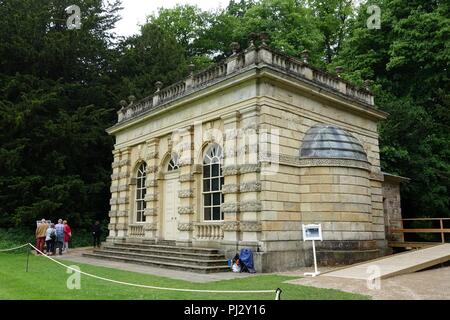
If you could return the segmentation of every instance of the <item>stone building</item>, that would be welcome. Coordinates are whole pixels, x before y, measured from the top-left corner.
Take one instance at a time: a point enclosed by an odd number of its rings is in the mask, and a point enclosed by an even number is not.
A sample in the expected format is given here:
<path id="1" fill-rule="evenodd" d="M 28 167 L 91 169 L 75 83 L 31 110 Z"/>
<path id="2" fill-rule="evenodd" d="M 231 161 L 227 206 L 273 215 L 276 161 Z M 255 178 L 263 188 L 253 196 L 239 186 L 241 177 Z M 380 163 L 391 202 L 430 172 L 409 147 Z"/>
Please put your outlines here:
<path id="1" fill-rule="evenodd" d="M 242 247 L 253 248 L 256 270 L 266 272 L 311 264 L 311 243 L 302 241 L 302 223 L 322 223 L 324 241 L 317 243 L 319 262 L 323 264 L 349 263 L 375 257 L 388 252 L 386 229 L 386 215 L 383 209 L 383 174 L 380 169 L 377 123 L 386 118 L 387 114 L 375 108 L 373 95 L 365 88 L 359 88 L 336 76 L 320 70 L 308 64 L 306 55 L 302 61 L 276 51 L 263 44 L 259 46 L 252 45 L 242 52 L 235 52 L 225 60 L 199 73 L 192 73 L 184 80 L 164 88 L 159 82 L 155 94 L 140 101 L 122 102 L 117 124 L 106 131 L 116 137 L 111 190 L 111 206 L 108 242 L 152 242 L 164 240 L 177 246 L 211 248 L 219 248 L 229 259 Z M 399 200 L 398 188 L 390 188 L 390 196 Z M 400 214 L 399 202 L 391 203 Z"/>

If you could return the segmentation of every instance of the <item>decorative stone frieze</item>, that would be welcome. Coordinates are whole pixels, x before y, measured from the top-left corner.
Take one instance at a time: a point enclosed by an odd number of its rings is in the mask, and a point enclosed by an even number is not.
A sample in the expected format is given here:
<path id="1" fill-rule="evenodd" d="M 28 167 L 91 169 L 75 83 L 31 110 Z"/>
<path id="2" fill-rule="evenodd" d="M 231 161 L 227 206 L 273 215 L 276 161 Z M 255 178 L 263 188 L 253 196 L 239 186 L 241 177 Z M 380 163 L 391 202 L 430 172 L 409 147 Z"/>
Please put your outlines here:
<path id="1" fill-rule="evenodd" d="M 261 211 L 261 202 L 257 200 L 252 200 L 248 201 L 241 201 L 239 205 L 241 213 L 242 211 L 251 212 L 257 212 Z"/>
<path id="2" fill-rule="evenodd" d="M 185 190 L 179 190 L 178 193 L 178 197 L 181 198 L 192 198 L 194 195 L 194 193 L 192 189 L 187 189 Z"/>
<path id="3" fill-rule="evenodd" d="M 157 209 L 155 208 L 146 208 L 144 211 L 144 215 L 147 216 L 156 216 L 157 214 Z"/>
<path id="4" fill-rule="evenodd" d="M 144 198 L 145 201 L 157 201 L 158 199 L 158 194 L 154 193 L 147 193 Z"/>
<path id="5" fill-rule="evenodd" d="M 145 223 L 143 227 L 144 231 L 156 231 L 157 229 L 157 222 L 152 222 L 154 223 Z"/>
<path id="6" fill-rule="evenodd" d="M 118 168 L 120 166 L 120 162 L 118 161 L 114 161 L 111 166 L 113 169 Z"/>
<path id="7" fill-rule="evenodd" d="M 224 213 L 229 212 L 238 212 L 239 210 L 239 203 L 233 202 L 227 202 L 222 204 L 222 210 Z"/>
<path id="8" fill-rule="evenodd" d="M 247 232 L 259 232 L 262 230 L 262 226 L 261 223 L 257 222 L 249 221 L 241 221 L 239 225 L 240 231 Z"/>
<path id="9" fill-rule="evenodd" d="M 193 231 L 194 229 L 194 227 L 192 223 L 179 223 L 178 226 L 178 230 L 181 231 Z"/>
<path id="10" fill-rule="evenodd" d="M 194 181 L 194 175 L 191 173 L 186 173 L 188 174 L 183 174 L 179 176 L 179 181 L 182 182 L 187 182 Z"/>
<path id="11" fill-rule="evenodd" d="M 235 184 L 227 184 L 222 186 L 222 193 L 224 194 L 231 193 L 235 193 L 239 192 L 239 185 Z"/>
<path id="12" fill-rule="evenodd" d="M 223 176 L 227 176 L 240 174 L 239 173 L 239 166 L 237 165 L 230 165 L 228 166 L 224 166 L 223 169 Z"/>
<path id="13" fill-rule="evenodd" d="M 126 166 L 130 165 L 130 160 L 128 159 L 122 159 L 124 160 L 120 160 L 119 163 L 120 166 Z"/>
<path id="14" fill-rule="evenodd" d="M 260 165 L 258 164 L 242 164 L 244 165 L 240 165 L 240 169 L 239 169 L 241 174 L 247 173 L 260 172 Z"/>
<path id="15" fill-rule="evenodd" d="M 239 222 L 237 221 L 227 221 L 223 223 L 222 227 L 223 231 L 239 231 Z"/>
<path id="16" fill-rule="evenodd" d="M 178 212 L 180 215 L 189 214 L 194 214 L 194 208 L 191 206 L 187 206 L 183 207 L 178 207 Z"/>
<path id="17" fill-rule="evenodd" d="M 257 192 L 261 191 L 261 185 L 259 182 L 255 181 L 253 182 L 251 182 L 241 183 L 239 187 L 240 192 Z"/>

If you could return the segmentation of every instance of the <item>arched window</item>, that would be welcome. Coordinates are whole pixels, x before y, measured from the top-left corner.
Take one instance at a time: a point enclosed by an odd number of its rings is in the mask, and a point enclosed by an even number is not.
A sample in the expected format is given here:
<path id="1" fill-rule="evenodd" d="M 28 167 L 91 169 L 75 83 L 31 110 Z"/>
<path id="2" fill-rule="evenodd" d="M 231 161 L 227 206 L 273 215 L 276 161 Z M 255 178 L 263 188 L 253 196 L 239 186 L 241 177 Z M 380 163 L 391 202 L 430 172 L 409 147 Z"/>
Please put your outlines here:
<path id="1" fill-rule="evenodd" d="M 146 207 L 145 197 L 146 193 L 146 165 L 147 164 L 143 163 L 139 166 L 137 173 L 136 182 L 136 221 L 139 222 L 145 222 L 146 218 L 144 214 Z"/>
<path id="2" fill-rule="evenodd" d="M 172 157 L 168 164 L 167 172 L 168 171 L 174 171 L 179 169 L 179 158 L 177 154 L 172 154 Z"/>
<path id="3" fill-rule="evenodd" d="M 203 160 L 203 202 L 204 220 L 223 220 L 223 213 L 221 210 L 221 205 L 224 199 L 222 192 L 222 186 L 224 182 L 222 171 L 222 160 L 223 158 L 222 149 L 218 144 L 213 144 L 208 149 Z"/>

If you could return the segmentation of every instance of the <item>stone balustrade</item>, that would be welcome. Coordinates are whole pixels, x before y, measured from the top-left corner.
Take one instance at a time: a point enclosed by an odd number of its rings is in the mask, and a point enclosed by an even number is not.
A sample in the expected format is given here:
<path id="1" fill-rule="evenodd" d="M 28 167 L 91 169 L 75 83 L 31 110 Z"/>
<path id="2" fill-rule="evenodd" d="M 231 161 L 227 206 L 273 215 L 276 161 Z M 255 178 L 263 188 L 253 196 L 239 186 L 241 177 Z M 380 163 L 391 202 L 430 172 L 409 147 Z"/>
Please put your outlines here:
<path id="1" fill-rule="evenodd" d="M 137 102 L 132 101 L 128 106 L 123 106 L 118 112 L 118 123 L 131 119 L 149 110 L 170 102 L 206 87 L 243 70 L 247 70 L 259 66 L 268 66 L 285 72 L 293 76 L 305 79 L 310 82 L 326 88 L 373 107 L 374 103 L 373 95 L 367 89 L 358 87 L 341 78 L 314 67 L 303 61 L 275 50 L 265 45 L 257 47 L 253 46 L 242 52 L 234 54 L 223 61 L 208 68 L 200 72 L 191 74 L 186 78 L 161 90 L 159 89 L 151 96 L 145 98 Z"/>
<path id="2" fill-rule="evenodd" d="M 139 238 L 143 238 L 145 235 L 144 225 L 142 224 L 132 224 L 130 225 L 128 230 L 129 234 L 130 237 Z"/>
<path id="3" fill-rule="evenodd" d="M 223 228 L 222 227 L 223 223 L 205 222 L 203 223 L 194 223 L 194 238 L 197 240 L 222 240 L 224 236 Z"/>

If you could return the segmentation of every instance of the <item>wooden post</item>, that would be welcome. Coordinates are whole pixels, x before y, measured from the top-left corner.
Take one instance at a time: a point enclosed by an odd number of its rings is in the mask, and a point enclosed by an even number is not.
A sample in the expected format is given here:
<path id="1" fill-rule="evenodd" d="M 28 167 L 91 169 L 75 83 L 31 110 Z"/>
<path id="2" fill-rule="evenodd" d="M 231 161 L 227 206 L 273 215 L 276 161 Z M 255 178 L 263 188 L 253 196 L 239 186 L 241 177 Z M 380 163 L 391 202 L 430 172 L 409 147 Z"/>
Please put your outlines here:
<path id="1" fill-rule="evenodd" d="M 26 272 L 28 272 L 29 266 L 29 261 L 30 249 L 27 245 L 26 249 L 27 247 L 27 257 L 26 268 Z"/>
<path id="2" fill-rule="evenodd" d="M 443 219 L 440 219 L 440 227 L 442 232 L 441 233 L 441 239 L 442 243 L 445 243 L 445 238 L 443 223 Z"/>

